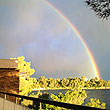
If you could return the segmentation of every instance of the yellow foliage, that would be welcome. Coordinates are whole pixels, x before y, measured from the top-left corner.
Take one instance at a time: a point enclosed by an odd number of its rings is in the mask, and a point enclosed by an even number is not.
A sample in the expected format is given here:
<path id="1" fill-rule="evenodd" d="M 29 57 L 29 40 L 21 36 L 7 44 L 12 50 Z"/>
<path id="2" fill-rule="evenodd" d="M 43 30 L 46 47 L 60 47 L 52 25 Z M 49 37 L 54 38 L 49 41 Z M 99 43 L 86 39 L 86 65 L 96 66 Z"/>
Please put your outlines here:
<path id="1" fill-rule="evenodd" d="M 27 62 L 23 60 L 25 60 L 25 57 L 23 56 L 21 56 L 17 58 L 9 58 L 12 59 L 16 59 L 18 62 L 18 66 L 17 71 L 18 69 L 20 73 L 19 82 L 19 92 L 20 90 L 19 94 L 22 95 L 23 95 L 27 96 L 29 92 L 31 92 L 33 88 L 34 83 L 32 82 L 36 80 L 34 79 L 29 77 L 36 72 L 35 71 L 34 69 L 29 66 L 31 66 L 31 62 Z"/>
<path id="2" fill-rule="evenodd" d="M 19 94 L 22 95 L 28 96 L 28 93 L 32 91 L 33 87 L 33 78 L 28 78 L 26 81 L 26 79 L 22 77 L 18 78 L 20 79 L 20 83 L 19 90 L 20 91 Z"/>
<path id="3" fill-rule="evenodd" d="M 21 56 L 17 58 L 18 63 L 18 67 L 17 70 L 21 71 L 19 72 L 25 75 L 23 76 L 30 76 L 35 73 L 35 70 L 34 69 L 29 66 L 31 66 L 31 62 L 27 62 L 23 60 L 25 60 L 25 57 L 23 56 Z M 16 59 L 14 58 L 9 58 L 12 59 Z"/>

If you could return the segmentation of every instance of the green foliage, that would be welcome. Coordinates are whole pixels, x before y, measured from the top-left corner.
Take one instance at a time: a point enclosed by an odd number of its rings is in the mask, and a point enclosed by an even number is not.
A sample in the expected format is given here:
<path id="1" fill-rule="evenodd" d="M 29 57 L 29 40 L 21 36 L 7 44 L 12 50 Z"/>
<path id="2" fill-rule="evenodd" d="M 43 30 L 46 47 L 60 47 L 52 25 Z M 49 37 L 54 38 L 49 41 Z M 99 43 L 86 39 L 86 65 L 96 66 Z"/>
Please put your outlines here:
<path id="1" fill-rule="evenodd" d="M 21 104 L 25 106 L 31 106 L 29 107 L 33 106 L 32 107 L 36 105 L 35 102 L 34 102 L 30 100 L 23 99 L 23 101 L 21 101 Z M 38 98 L 42 96 L 42 92 L 38 91 L 38 93 L 36 94 L 30 94 L 29 97 L 33 97 Z"/>
<path id="2" fill-rule="evenodd" d="M 32 76 L 30 75 L 34 74 L 35 70 L 32 68 L 31 67 L 31 62 L 28 62 L 24 61 L 25 57 L 23 56 L 17 58 L 18 62 L 18 68 L 17 68 L 20 72 L 21 73 L 22 73 L 27 76 Z"/>
<path id="3" fill-rule="evenodd" d="M 23 60 L 25 60 L 25 57 L 23 56 L 21 56 L 17 58 L 9 58 L 12 59 L 16 59 L 18 62 L 18 66 L 17 70 L 20 70 L 18 71 L 24 75 L 22 76 L 27 76 L 25 77 L 30 76 L 33 74 L 34 74 L 35 70 L 32 68 L 31 67 L 31 62 L 27 62 Z"/>
<path id="4" fill-rule="evenodd" d="M 26 106 L 30 108 L 34 108 L 34 109 L 38 110 L 39 108 L 40 103 L 35 101 L 28 100 L 24 99 L 22 102 L 21 100 L 21 104 L 24 106 Z M 29 95 L 29 97 L 33 97 L 37 98 L 48 99 L 49 101 L 49 94 L 47 93 L 43 93 L 39 91 L 38 90 L 37 94 L 32 93 L 32 94 Z M 46 105 L 42 103 L 42 108 L 46 108 Z"/>
<path id="5" fill-rule="evenodd" d="M 61 79 L 61 80 L 57 78 L 57 79 L 50 78 L 48 79 L 43 76 L 42 76 L 38 79 L 29 77 L 33 74 L 34 74 L 35 70 L 31 68 L 31 63 L 29 62 L 24 61 L 25 57 L 23 56 L 17 58 L 18 63 L 18 67 L 17 70 L 19 70 L 21 74 L 19 78 L 20 82 L 19 89 L 19 94 L 22 95 L 28 96 L 28 95 L 32 90 L 33 89 L 39 89 L 43 88 L 44 89 L 59 89 L 57 88 L 64 89 L 70 89 L 73 91 L 67 91 L 65 94 L 59 93 L 57 95 L 51 94 L 50 96 L 51 100 L 56 101 L 68 103 L 80 105 L 85 102 L 84 101 L 84 100 L 87 96 L 87 95 L 84 90 L 81 89 L 85 87 L 89 88 L 92 87 L 98 88 L 96 87 L 110 87 L 110 81 L 105 81 L 101 79 L 100 80 L 97 78 L 93 78 L 90 80 L 85 81 L 86 77 L 84 76 L 83 76 L 80 78 L 75 78 L 77 77 L 71 78 L 70 77 L 66 79 L 65 78 Z M 88 106 L 101 108 L 105 108 L 106 103 L 102 103 L 98 100 L 100 99 L 91 99 L 89 103 L 85 105 Z M 23 105 L 33 107 L 37 109 L 39 109 L 39 103 L 33 102 L 34 101 L 25 100 L 25 99 L 20 103 Z M 54 105 L 42 104 L 42 107 L 46 110 L 66 110 L 65 108 L 53 106 Z M 30 97 L 34 97 L 38 98 L 49 99 L 49 94 L 47 93 L 42 94 L 40 91 L 35 95 L 36 94 L 31 94 Z"/>
<path id="6" fill-rule="evenodd" d="M 41 88 L 47 88 L 48 82 L 47 84 L 47 79 L 43 76 L 39 78 L 38 82 Z"/>
<path id="7" fill-rule="evenodd" d="M 98 108 L 105 109 L 106 108 L 105 105 L 106 107 L 106 103 L 102 103 L 98 100 L 100 99 L 94 98 L 96 99 L 91 98 L 89 104 L 88 102 L 85 106 L 95 107 Z"/>
<path id="8" fill-rule="evenodd" d="M 19 89 L 19 94 L 21 95 L 25 95 L 26 96 L 31 92 L 34 87 L 36 87 L 36 85 L 34 85 L 35 78 L 30 78 L 26 79 L 22 77 L 19 77 L 20 82 Z"/>
<path id="9" fill-rule="evenodd" d="M 78 78 L 74 77 L 75 78 L 70 78 L 64 79 L 66 78 L 61 79 L 61 80 L 57 78 L 58 79 L 48 78 L 50 79 L 43 77 L 45 76 L 41 76 L 39 79 L 27 77 L 28 78 L 21 77 L 20 80 L 20 92 L 22 95 L 27 94 L 33 89 L 78 89 L 82 88 L 81 89 L 86 87 L 87 88 L 103 88 L 101 87 L 105 88 L 110 87 L 110 81 L 105 81 L 101 79 L 99 81 L 97 78 L 93 78 L 89 80 L 85 81 L 85 77 L 80 78 L 82 79 Z"/>
<path id="10" fill-rule="evenodd" d="M 66 81 L 66 79 L 64 77 L 61 81 L 62 87 L 66 87 L 67 86 Z"/>
<path id="11" fill-rule="evenodd" d="M 19 84 L 20 82 L 19 87 L 19 94 L 22 95 L 26 95 L 27 96 L 29 92 L 31 92 L 33 88 L 36 88 L 37 86 L 37 82 L 36 78 L 30 78 L 31 75 L 34 74 L 35 70 L 32 68 L 31 67 L 31 63 L 29 62 L 24 61 L 25 59 L 25 57 L 23 56 L 16 58 L 9 58 L 12 59 L 16 59 L 18 62 L 18 66 L 17 71 L 18 69 L 20 73 L 19 78 Z"/>
<path id="12" fill-rule="evenodd" d="M 108 18 L 110 15 L 110 10 L 109 5 L 110 7 L 110 0 L 85 0 L 86 4 L 90 7 L 90 9 L 94 10 L 94 11 L 98 17 L 104 19 L 108 19 Z"/>
<path id="13" fill-rule="evenodd" d="M 84 90 L 75 90 L 71 91 L 68 91 L 64 94 L 61 93 L 61 92 L 56 95 L 52 94 L 50 96 L 53 101 L 63 102 L 68 103 L 80 105 L 85 102 L 84 101 L 84 100 L 87 96 L 87 95 Z M 50 110 L 52 109 L 53 110 L 67 110 L 65 108 L 59 107 L 58 107 L 51 105 L 46 104 L 46 108 Z"/>
<path id="14" fill-rule="evenodd" d="M 66 78 L 61 79 L 61 80 L 57 78 L 57 79 L 50 78 L 48 79 L 43 76 L 41 76 L 37 81 L 37 85 L 41 86 L 39 87 L 45 89 L 46 89 L 50 88 L 48 89 L 57 89 L 58 88 L 63 89 L 63 88 L 67 89 L 71 89 L 78 88 L 76 89 L 83 88 L 85 85 L 85 81 L 79 78 L 73 77 L 75 78 L 70 78 L 64 79 Z"/>
<path id="15" fill-rule="evenodd" d="M 89 80 L 86 81 L 84 85 L 84 87 L 91 88 L 89 87 L 94 88 L 100 88 L 98 89 L 102 88 L 100 89 L 110 87 L 110 81 L 106 81 L 102 79 L 98 79 L 96 76 L 95 78 L 93 78 Z"/>

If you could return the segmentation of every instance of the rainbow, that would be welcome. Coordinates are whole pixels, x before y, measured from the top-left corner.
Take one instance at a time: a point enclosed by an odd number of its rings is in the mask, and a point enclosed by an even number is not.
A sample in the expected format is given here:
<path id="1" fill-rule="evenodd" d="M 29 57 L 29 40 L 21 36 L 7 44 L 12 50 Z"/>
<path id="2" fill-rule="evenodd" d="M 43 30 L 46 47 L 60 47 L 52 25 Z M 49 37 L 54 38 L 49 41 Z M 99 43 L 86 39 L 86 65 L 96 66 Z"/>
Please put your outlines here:
<path id="1" fill-rule="evenodd" d="M 85 41 L 82 36 L 77 29 L 67 17 L 65 16 L 64 15 L 62 12 L 55 7 L 53 6 L 55 5 L 53 5 L 49 2 L 46 0 L 42 0 L 47 6 L 53 10 L 54 10 L 54 12 L 60 16 L 71 28 L 75 33 L 80 40 L 85 49 L 87 53 L 93 68 L 95 76 L 96 75 L 100 80 L 101 78 L 99 71 L 99 70 L 92 54 L 92 53 L 88 47 Z"/>

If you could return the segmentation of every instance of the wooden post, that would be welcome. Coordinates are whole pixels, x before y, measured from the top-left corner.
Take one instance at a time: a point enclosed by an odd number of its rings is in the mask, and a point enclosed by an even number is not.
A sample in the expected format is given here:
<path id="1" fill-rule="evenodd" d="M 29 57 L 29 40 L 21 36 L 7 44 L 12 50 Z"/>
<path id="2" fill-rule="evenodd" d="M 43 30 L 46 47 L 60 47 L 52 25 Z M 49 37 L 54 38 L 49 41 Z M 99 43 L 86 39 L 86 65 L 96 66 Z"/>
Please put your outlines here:
<path id="1" fill-rule="evenodd" d="M 17 105 L 17 100 L 18 98 L 16 96 L 16 103 Z"/>
<path id="2" fill-rule="evenodd" d="M 42 103 L 40 101 L 40 110 L 42 110 Z"/>
<path id="3" fill-rule="evenodd" d="M 6 93 L 4 98 L 5 98 L 6 101 Z"/>

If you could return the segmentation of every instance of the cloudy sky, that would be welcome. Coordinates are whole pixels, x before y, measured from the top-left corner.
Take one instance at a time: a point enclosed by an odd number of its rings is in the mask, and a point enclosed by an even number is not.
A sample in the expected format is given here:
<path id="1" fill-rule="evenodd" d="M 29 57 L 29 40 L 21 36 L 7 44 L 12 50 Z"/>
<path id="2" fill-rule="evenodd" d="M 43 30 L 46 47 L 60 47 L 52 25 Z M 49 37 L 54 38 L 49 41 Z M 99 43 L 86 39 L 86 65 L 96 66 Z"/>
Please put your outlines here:
<path id="1" fill-rule="evenodd" d="M 38 78 L 43 75 L 46 77 L 61 78 L 66 77 L 64 78 L 71 77 L 80 77 L 83 75 L 89 78 L 95 77 L 94 70 L 87 53 L 82 43 L 75 33 L 64 19 L 49 6 L 45 0 L 0 0 L 0 58 L 9 58 L 21 56 L 25 56 L 27 61 L 31 61 L 33 66 L 36 70 L 36 77 Z M 93 55 L 100 72 L 101 77 L 106 80 L 110 80 L 110 74 L 109 76 L 110 70 L 110 30 L 109 32 L 110 24 L 110 20 L 102 20 L 97 17 L 94 12 L 87 7 L 83 0 L 48 0 L 48 2 L 54 6 L 58 10 L 63 13 L 64 16 L 67 17 L 78 30 L 83 37 Z"/>

